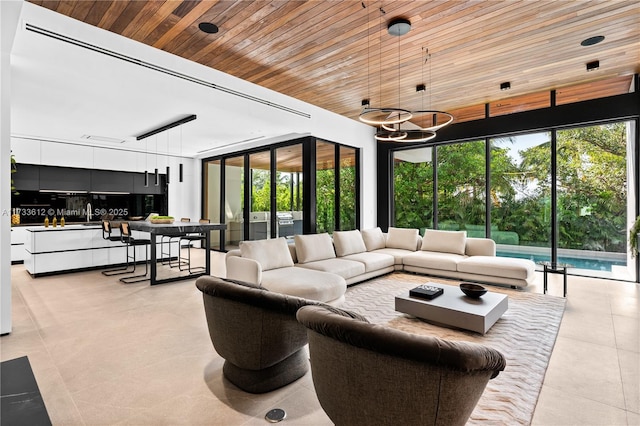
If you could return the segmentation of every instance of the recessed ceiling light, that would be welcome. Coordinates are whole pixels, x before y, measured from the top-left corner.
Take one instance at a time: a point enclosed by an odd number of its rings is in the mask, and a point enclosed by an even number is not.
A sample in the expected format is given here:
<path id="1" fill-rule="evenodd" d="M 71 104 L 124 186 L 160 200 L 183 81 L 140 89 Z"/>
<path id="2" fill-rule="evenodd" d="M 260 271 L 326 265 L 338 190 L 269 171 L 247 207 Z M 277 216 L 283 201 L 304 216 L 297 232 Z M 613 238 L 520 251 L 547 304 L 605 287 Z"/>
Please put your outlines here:
<path id="1" fill-rule="evenodd" d="M 411 24 L 409 20 L 402 18 L 396 18 L 391 21 L 388 25 L 388 34 L 396 36 L 401 36 L 407 34 L 411 28 Z"/>
<path id="2" fill-rule="evenodd" d="M 200 22 L 198 26 L 200 30 L 206 33 L 211 34 L 217 33 L 219 30 L 218 26 L 212 23 L 208 22 Z"/>
<path id="3" fill-rule="evenodd" d="M 605 38 L 604 36 L 598 35 L 600 36 L 596 36 L 590 37 L 584 40 L 580 43 L 583 46 L 591 46 L 599 43 L 603 41 Z"/>

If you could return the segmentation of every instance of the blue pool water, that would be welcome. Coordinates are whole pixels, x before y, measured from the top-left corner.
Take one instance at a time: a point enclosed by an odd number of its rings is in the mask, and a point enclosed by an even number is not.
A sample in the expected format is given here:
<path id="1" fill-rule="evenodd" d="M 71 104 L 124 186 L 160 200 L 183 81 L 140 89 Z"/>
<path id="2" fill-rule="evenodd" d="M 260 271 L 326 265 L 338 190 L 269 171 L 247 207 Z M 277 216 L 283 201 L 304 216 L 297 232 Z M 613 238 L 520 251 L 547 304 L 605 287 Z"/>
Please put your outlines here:
<path id="1" fill-rule="evenodd" d="M 558 258 L 558 262 L 570 264 L 576 268 L 612 272 L 612 265 L 621 266 L 626 266 L 626 261 L 620 261 L 601 259 L 590 259 L 559 256 Z M 496 252 L 497 256 L 508 257 L 523 258 L 533 260 L 534 262 L 545 261 L 550 261 L 550 256 L 526 254 L 527 253 L 522 253 L 500 252 Z"/>

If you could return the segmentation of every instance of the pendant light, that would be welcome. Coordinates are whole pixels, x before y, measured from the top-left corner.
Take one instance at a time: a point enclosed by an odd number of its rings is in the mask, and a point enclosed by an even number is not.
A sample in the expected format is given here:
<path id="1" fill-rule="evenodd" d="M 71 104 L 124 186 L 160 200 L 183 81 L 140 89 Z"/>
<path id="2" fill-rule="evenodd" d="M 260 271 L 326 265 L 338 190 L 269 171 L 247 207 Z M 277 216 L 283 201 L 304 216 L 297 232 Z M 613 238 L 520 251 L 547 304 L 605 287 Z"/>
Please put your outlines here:
<path id="1" fill-rule="evenodd" d="M 442 111 L 424 108 L 424 92 L 422 96 L 423 107 L 419 110 L 413 110 L 401 108 L 401 69 L 400 62 L 401 54 L 399 37 L 408 33 L 411 28 L 411 22 L 407 19 L 398 17 L 389 21 L 387 28 L 388 34 L 398 37 L 398 107 L 385 107 L 375 108 L 363 102 L 364 107 L 359 116 L 359 120 L 368 124 L 381 127 L 375 134 L 375 140 L 387 142 L 423 142 L 428 141 L 436 137 L 436 131 L 452 123 L 454 118 L 452 114 Z M 380 57 L 380 69 L 379 73 L 380 85 L 380 98 L 382 98 L 382 39 L 379 43 Z M 423 47 L 425 58 L 422 62 L 422 73 L 424 82 L 424 65 L 430 58 L 428 51 Z M 369 32 L 367 32 L 368 77 L 367 83 L 369 88 L 370 71 L 369 66 Z M 381 19 L 386 12 L 380 7 L 380 26 L 382 26 Z M 417 91 L 427 91 L 418 89 L 420 87 L 424 88 L 424 83 L 417 87 Z M 424 117 L 429 117 L 430 121 L 426 124 Z M 422 125 L 414 123 L 414 121 L 422 121 Z M 369 25 L 369 14 L 367 20 Z M 422 117 L 422 120 L 415 120 Z"/>
<path id="2" fill-rule="evenodd" d="M 180 127 L 180 154 L 179 173 L 179 182 L 182 183 L 183 181 L 183 172 L 182 153 L 182 127 Z"/>
<path id="3" fill-rule="evenodd" d="M 158 145 L 157 134 L 155 137 L 155 168 L 154 172 L 155 176 L 155 181 L 154 185 L 159 187 L 159 182 L 158 163 Z"/>
<path id="4" fill-rule="evenodd" d="M 145 142 L 145 163 L 144 182 L 144 186 L 147 187 L 149 186 L 149 182 L 148 163 L 148 138 Z"/>

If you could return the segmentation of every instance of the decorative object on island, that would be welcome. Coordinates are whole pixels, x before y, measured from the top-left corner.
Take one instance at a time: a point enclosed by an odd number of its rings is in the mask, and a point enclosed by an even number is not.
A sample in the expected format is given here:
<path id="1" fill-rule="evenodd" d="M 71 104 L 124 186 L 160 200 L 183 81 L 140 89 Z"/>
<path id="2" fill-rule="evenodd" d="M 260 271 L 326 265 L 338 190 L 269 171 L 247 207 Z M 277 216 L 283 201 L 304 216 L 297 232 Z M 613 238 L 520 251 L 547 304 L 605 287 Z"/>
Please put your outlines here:
<path id="1" fill-rule="evenodd" d="M 150 222 L 156 224 L 170 224 L 174 223 L 174 217 L 170 216 L 161 216 L 157 215 L 159 216 L 151 216 L 150 218 Z"/>
<path id="2" fill-rule="evenodd" d="M 400 108 L 401 101 L 400 96 L 401 67 L 400 60 L 401 52 L 399 38 L 398 39 L 398 108 L 384 107 L 371 107 L 369 99 L 362 102 L 363 109 L 359 116 L 360 121 L 373 125 L 382 127 L 376 133 L 375 138 L 380 141 L 395 142 L 424 142 L 435 138 L 437 130 L 450 124 L 453 120 L 453 116 L 449 113 L 442 111 L 427 109 L 423 106 L 420 110 L 414 111 L 408 109 Z M 387 28 L 389 34 L 397 37 L 407 34 L 411 28 L 411 22 L 407 19 L 400 17 L 396 17 L 389 22 Z M 422 117 L 422 125 L 419 126 L 409 120 L 418 115 Z M 416 86 L 416 91 L 425 93 L 426 87 L 423 83 Z M 424 64 L 430 57 L 428 50 L 425 50 L 425 59 L 422 63 L 423 76 L 424 78 Z M 386 12 L 380 7 L 380 22 Z M 379 40 L 380 56 L 382 56 L 382 41 Z M 382 88 L 380 82 L 380 98 L 382 98 Z M 403 123 L 409 125 L 402 128 Z M 362 3 L 363 9 L 367 6 Z M 369 34 L 367 40 L 369 45 Z M 369 47 L 367 51 L 369 56 Z"/>
<path id="3" fill-rule="evenodd" d="M 634 258 L 639 254 L 638 247 L 638 240 L 640 237 L 640 216 L 638 216 L 630 229 L 628 238 L 631 257 Z"/>
<path id="4" fill-rule="evenodd" d="M 44 227 L 47 228 L 48 228 L 49 224 L 49 219 L 47 215 L 44 220 Z"/>
<path id="5" fill-rule="evenodd" d="M 20 223 L 20 208 L 14 208 L 13 210 L 12 208 L 11 221 L 11 225 L 19 225 Z"/>
<path id="6" fill-rule="evenodd" d="M 474 283 L 464 282 L 459 285 L 462 292 L 467 296 L 473 298 L 479 298 L 483 295 L 487 293 L 487 289 L 484 287 Z"/>

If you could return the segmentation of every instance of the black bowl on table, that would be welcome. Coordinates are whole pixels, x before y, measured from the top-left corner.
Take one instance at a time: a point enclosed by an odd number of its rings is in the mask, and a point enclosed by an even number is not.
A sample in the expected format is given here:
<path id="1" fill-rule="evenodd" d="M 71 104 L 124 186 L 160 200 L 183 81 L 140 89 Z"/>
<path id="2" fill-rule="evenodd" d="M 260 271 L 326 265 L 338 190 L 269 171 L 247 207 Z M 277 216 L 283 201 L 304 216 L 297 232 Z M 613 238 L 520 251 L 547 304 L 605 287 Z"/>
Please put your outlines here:
<path id="1" fill-rule="evenodd" d="M 480 285 L 472 283 L 463 282 L 459 286 L 462 292 L 469 297 L 474 298 L 479 298 L 487 292 L 486 288 Z"/>

